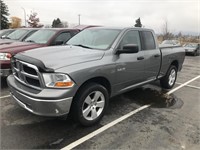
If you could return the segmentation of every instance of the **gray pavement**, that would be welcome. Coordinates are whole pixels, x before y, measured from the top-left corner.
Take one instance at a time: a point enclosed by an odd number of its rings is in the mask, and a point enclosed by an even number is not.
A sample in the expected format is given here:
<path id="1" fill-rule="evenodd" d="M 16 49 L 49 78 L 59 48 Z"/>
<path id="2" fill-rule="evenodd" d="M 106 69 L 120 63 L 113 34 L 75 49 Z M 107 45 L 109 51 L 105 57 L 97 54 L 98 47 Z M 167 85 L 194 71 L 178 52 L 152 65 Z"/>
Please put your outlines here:
<path id="1" fill-rule="evenodd" d="M 160 150 L 168 149 L 176 150 L 189 149 L 200 150 L 200 89 L 198 89 L 186 86 L 176 91 L 169 96 L 165 96 L 166 90 L 162 90 L 159 86 L 159 81 L 113 98 L 110 101 L 109 108 L 105 116 L 100 123 L 92 127 L 83 127 L 75 123 L 69 118 L 66 120 L 55 118 L 43 117 L 35 116 L 18 106 L 10 97 L 1 99 L 0 108 L 1 106 L 1 149 L 60 149 L 103 126 L 124 115 L 146 104 L 152 103 L 152 106 L 137 113 L 125 120 L 94 137 L 79 145 L 74 149 L 131 149 Z M 184 83 L 200 74 L 200 56 L 197 57 L 187 56 L 182 70 L 178 75 L 177 83 L 183 83 Z M 4 79 L 1 84 L 1 96 L 8 95 L 9 91 Z M 196 87 L 200 87 L 200 78 L 188 84 Z M 178 84 L 174 87 L 180 86 Z"/>

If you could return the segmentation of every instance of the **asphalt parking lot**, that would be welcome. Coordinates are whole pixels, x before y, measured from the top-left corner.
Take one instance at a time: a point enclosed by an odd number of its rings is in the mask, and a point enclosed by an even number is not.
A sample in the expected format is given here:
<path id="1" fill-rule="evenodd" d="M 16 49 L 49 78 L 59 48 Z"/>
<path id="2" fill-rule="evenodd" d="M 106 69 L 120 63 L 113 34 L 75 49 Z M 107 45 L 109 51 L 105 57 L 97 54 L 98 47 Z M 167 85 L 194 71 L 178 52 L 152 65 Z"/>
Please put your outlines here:
<path id="1" fill-rule="evenodd" d="M 69 118 L 66 120 L 55 118 L 43 117 L 35 116 L 18 106 L 9 96 L 9 90 L 4 79 L 1 82 L 1 110 L 1 149 L 59 149 L 63 148 L 68 149 L 72 148 L 77 149 L 133 149 L 162 150 L 162 149 L 175 150 L 183 149 L 196 150 L 200 149 L 200 64 L 200 57 L 186 56 L 182 71 L 178 73 L 177 83 L 174 88 L 174 91 L 167 91 L 160 88 L 158 82 L 153 83 L 113 98 L 110 101 L 109 108 L 106 114 L 100 123 L 91 127 L 84 127 L 75 123 Z M 116 123 L 115 121 L 126 114 L 130 114 L 126 118 Z M 144 106 L 148 106 L 141 110 L 138 110 Z M 187 81 L 191 81 L 187 85 Z M 109 123 L 109 128 L 107 128 Z"/>

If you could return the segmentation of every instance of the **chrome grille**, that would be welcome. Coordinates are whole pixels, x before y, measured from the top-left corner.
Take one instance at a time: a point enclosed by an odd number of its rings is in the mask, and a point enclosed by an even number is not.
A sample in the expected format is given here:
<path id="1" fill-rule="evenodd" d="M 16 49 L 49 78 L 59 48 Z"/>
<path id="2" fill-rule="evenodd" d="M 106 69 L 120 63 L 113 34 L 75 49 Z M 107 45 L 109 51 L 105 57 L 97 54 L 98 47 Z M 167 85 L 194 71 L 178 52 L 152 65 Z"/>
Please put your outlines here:
<path id="1" fill-rule="evenodd" d="M 12 60 L 11 65 L 12 63 L 12 71 L 15 78 L 15 79 L 24 84 L 35 89 L 39 89 L 40 91 L 42 83 L 41 80 L 41 76 L 37 67 L 37 66 L 18 60 Z"/>

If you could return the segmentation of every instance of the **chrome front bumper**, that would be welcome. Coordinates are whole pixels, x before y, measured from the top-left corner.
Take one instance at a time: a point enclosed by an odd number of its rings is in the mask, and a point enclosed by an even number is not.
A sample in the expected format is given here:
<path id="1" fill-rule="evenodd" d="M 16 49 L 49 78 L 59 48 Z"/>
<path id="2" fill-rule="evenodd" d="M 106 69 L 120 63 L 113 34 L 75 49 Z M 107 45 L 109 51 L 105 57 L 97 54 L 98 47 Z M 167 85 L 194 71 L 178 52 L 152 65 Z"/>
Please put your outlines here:
<path id="1" fill-rule="evenodd" d="M 73 97 L 74 96 L 70 96 L 70 92 L 66 90 L 52 89 L 46 89 L 37 93 L 31 93 L 29 87 L 25 87 L 25 86 L 17 82 L 11 74 L 7 79 L 8 86 L 10 87 L 11 95 L 12 98 L 22 107 L 32 113 L 37 115 L 44 116 L 61 116 L 65 115 L 69 113 Z"/>

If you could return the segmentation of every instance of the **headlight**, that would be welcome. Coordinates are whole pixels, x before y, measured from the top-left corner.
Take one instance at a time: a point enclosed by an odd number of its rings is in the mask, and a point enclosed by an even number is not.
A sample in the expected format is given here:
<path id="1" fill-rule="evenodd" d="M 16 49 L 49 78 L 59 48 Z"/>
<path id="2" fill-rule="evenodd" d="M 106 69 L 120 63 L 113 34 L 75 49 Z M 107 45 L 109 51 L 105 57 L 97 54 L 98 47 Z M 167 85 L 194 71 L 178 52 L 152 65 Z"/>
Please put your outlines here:
<path id="1" fill-rule="evenodd" d="M 0 53 L 0 60 L 11 60 L 9 59 L 13 56 L 9 53 Z"/>
<path id="2" fill-rule="evenodd" d="M 68 75 L 56 73 L 44 73 L 43 76 L 45 83 L 46 87 L 57 88 L 69 88 L 74 86 L 74 82 L 72 81 Z"/>

